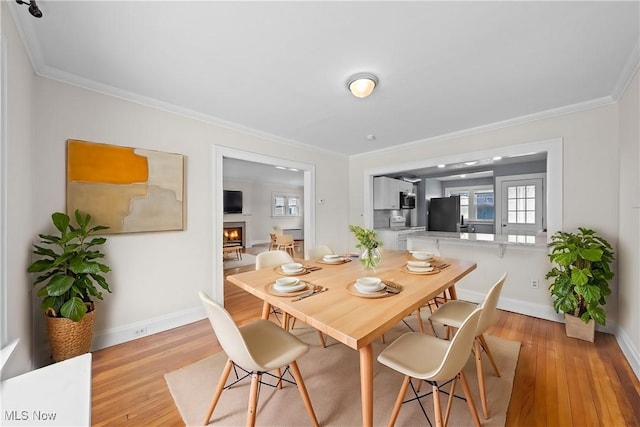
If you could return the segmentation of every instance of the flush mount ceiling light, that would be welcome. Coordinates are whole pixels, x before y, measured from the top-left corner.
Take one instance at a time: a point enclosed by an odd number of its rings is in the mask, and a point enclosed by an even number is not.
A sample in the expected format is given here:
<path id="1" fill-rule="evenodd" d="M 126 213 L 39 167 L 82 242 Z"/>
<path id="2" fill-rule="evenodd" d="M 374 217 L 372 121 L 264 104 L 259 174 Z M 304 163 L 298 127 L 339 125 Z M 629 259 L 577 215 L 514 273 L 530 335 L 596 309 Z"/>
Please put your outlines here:
<path id="1" fill-rule="evenodd" d="M 372 93 L 376 86 L 378 82 L 377 77 L 372 74 L 368 73 L 359 73 L 350 77 L 347 81 L 347 86 L 350 92 L 355 96 L 359 98 L 364 98 L 368 96 Z"/>

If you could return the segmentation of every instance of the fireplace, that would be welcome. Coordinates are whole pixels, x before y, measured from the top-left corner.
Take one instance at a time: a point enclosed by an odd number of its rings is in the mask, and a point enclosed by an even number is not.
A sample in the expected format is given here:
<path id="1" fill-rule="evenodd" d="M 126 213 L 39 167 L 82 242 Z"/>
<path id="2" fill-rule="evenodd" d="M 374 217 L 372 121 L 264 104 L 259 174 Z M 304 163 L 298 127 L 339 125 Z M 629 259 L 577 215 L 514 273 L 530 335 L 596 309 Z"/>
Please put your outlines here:
<path id="1" fill-rule="evenodd" d="M 246 237 L 245 229 L 247 224 L 244 222 L 224 222 L 223 227 L 223 244 L 231 246 L 239 246 L 246 247 L 245 241 Z"/>

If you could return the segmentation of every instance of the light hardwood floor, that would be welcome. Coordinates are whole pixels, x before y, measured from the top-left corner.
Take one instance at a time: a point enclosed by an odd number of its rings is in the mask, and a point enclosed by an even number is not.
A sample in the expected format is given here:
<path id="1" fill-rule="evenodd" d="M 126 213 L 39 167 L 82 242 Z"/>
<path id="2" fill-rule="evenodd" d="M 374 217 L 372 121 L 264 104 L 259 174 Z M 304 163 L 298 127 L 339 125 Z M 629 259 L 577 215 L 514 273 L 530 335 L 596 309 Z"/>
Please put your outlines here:
<path id="1" fill-rule="evenodd" d="M 612 335 L 596 333 L 596 340 L 593 344 L 565 337 L 564 325 L 500 310 L 499 321 L 489 330 L 490 334 L 522 342 L 507 419 L 507 426 L 640 426 L 640 385 Z M 164 381 L 164 374 L 204 358 L 220 350 L 208 321 L 204 320 L 195 323 L 95 352 L 93 356 L 92 425 L 99 426 L 130 424 L 135 426 L 184 425 Z M 239 325 L 260 316 L 262 305 L 261 301 L 225 281 L 225 306 Z M 242 267 L 226 272 L 232 274 L 253 267 Z"/>

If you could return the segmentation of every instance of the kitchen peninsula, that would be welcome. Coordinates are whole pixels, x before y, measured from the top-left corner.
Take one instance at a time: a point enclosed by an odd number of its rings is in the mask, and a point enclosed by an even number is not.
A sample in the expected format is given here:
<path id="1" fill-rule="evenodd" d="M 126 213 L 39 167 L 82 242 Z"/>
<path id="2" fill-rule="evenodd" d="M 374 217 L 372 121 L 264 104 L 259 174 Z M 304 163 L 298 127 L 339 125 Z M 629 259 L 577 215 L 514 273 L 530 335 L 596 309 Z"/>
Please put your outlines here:
<path id="1" fill-rule="evenodd" d="M 505 310 L 551 320 L 559 320 L 559 316 L 554 311 L 545 280 L 545 276 L 551 265 L 548 259 L 547 234 L 531 235 L 509 235 L 430 231 L 414 231 L 407 235 L 407 250 L 430 250 L 442 256 L 473 261 L 478 264 L 475 272 L 461 280 L 456 286 L 459 299 L 476 302 L 481 302 L 491 286 L 502 273 L 507 272 L 508 276 L 504 286 L 498 307 Z"/>
<path id="2" fill-rule="evenodd" d="M 546 248 L 547 244 L 547 237 L 545 232 L 537 235 L 518 235 L 512 234 L 508 235 L 480 233 L 453 232 L 431 231 L 415 231 L 407 235 L 407 249 L 419 249 L 434 248 L 439 251 L 441 242 L 446 242 L 466 244 L 492 245 L 499 248 L 501 258 L 503 257 L 506 247 L 513 246 L 536 248 Z"/>

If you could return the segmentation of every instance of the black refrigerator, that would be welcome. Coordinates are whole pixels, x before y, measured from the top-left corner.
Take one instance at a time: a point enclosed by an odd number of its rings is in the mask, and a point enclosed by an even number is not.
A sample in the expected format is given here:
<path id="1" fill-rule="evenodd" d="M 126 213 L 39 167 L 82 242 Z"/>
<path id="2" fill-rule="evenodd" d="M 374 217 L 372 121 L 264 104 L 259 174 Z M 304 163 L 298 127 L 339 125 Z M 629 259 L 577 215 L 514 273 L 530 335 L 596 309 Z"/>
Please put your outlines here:
<path id="1" fill-rule="evenodd" d="M 460 204 L 458 196 L 451 196 L 453 197 L 441 198 L 431 198 L 429 202 L 428 211 L 428 231 L 441 231 L 454 232 L 458 231 L 458 225 L 461 219 L 460 214 Z"/>

